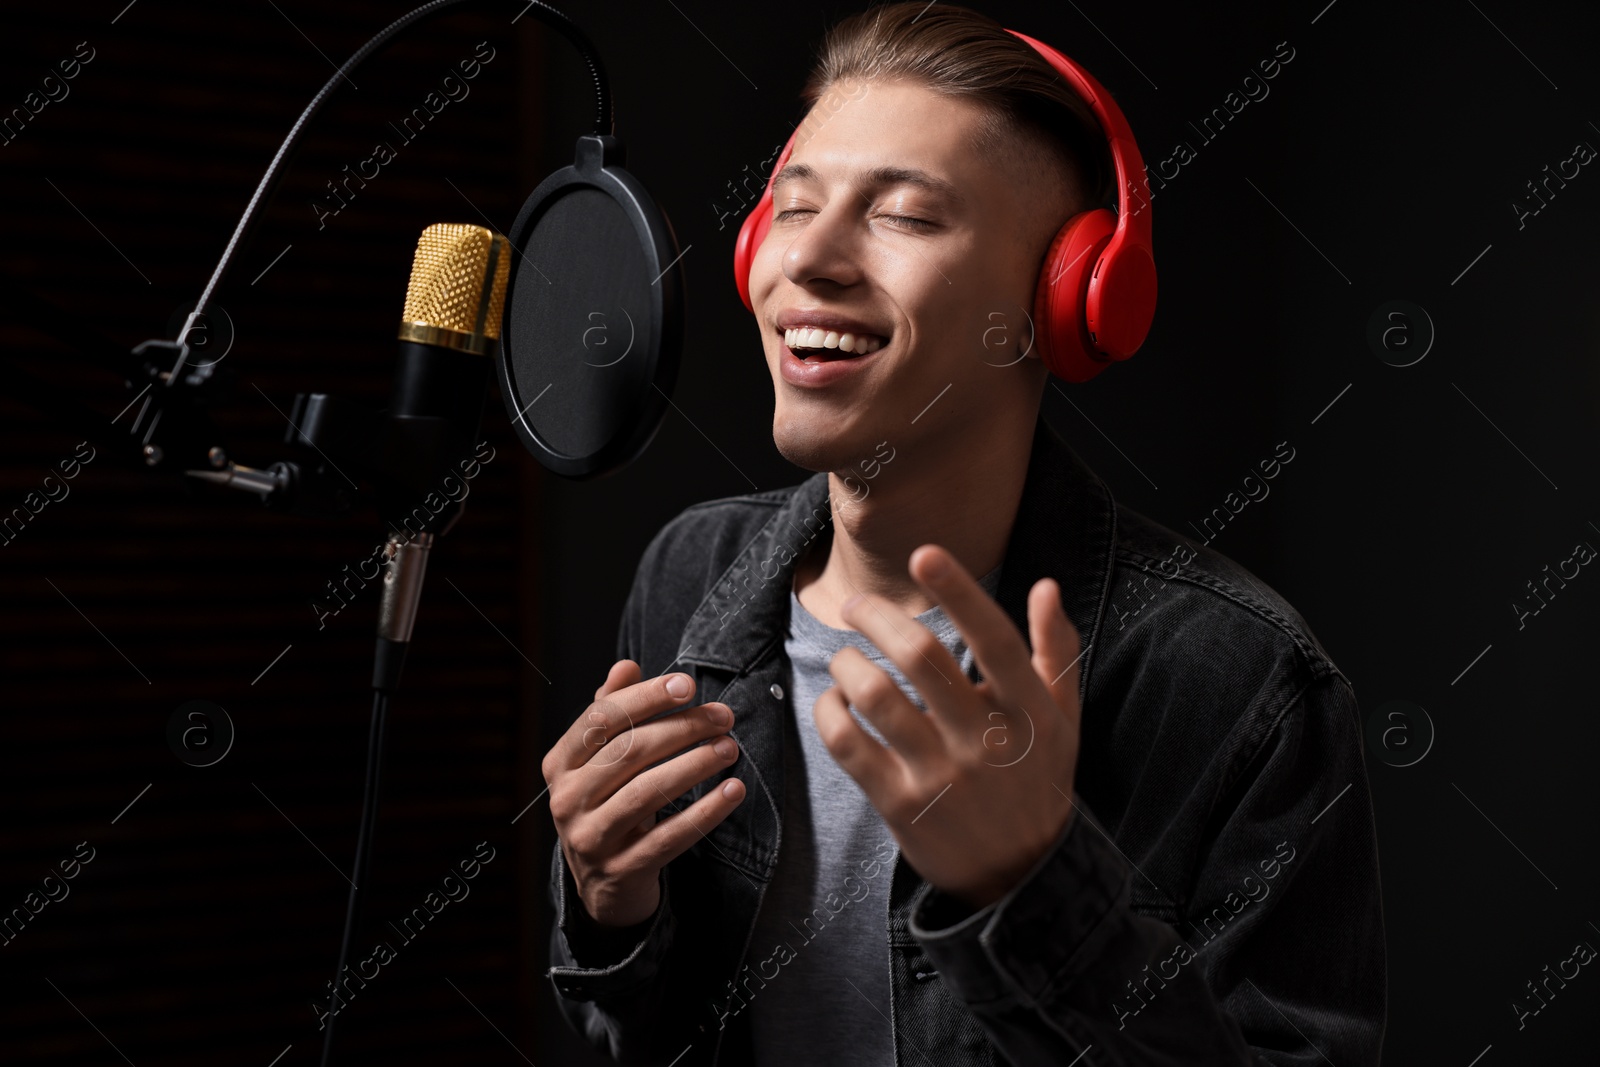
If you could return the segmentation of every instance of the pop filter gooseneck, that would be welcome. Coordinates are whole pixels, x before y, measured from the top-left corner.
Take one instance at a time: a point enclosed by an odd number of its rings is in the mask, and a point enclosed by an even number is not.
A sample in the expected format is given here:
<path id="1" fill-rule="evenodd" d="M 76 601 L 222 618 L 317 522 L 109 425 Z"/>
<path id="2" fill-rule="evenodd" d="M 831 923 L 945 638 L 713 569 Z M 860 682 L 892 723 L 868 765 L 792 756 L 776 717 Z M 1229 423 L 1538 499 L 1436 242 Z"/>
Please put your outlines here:
<path id="1" fill-rule="evenodd" d="M 235 254 L 267 199 L 272 195 L 306 128 L 328 99 L 367 58 L 413 25 L 477 0 L 433 0 L 396 19 L 358 49 L 319 90 L 294 123 L 262 177 L 191 314 L 176 341 L 181 355 L 169 382 L 175 379 L 187 350 L 182 350 L 188 333 L 203 314 L 231 266 Z M 515 0 L 523 9 L 565 36 L 580 52 L 594 84 L 596 104 L 593 132 L 597 135 L 613 134 L 614 118 L 609 86 L 600 57 L 589 38 L 563 13 L 541 0 Z M 498 6 L 512 6 L 503 0 Z"/>

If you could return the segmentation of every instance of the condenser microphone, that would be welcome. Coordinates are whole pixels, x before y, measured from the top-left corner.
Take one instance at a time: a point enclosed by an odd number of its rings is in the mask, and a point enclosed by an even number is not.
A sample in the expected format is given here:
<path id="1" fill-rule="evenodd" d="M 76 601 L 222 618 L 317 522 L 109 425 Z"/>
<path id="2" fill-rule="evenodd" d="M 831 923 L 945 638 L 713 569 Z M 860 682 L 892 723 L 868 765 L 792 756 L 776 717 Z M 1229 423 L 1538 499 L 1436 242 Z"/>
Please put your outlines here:
<path id="1" fill-rule="evenodd" d="M 425 498 L 443 494 L 442 482 L 474 445 L 499 343 L 511 255 L 506 238 L 482 226 L 439 222 L 424 229 L 417 244 L 398 332 L 400 345 L 385 422 L 385 478 L 379 486 L 378 511 L 392 525 L 408 520 L 421 530 L 440 535 L 459 517 L 460 505 L 438 511 L 421 507 Z"/>
<path id="2" fill-rule="evenodd" d="M 378 508 L 389 529 L 384 552 L 385 571 L 379 608 L 374 687 L 393 692 L 412 632 L 432 541 L 456 523 L 464 507 L 464 484 L 498 350 L 512 252 L 505 237 L 481 226 L 440 222 L 424 229 L 417 245 L 398 334 L 400 344 L 390 401 L 384 420 L 383 465 L 378 487 Z"/>

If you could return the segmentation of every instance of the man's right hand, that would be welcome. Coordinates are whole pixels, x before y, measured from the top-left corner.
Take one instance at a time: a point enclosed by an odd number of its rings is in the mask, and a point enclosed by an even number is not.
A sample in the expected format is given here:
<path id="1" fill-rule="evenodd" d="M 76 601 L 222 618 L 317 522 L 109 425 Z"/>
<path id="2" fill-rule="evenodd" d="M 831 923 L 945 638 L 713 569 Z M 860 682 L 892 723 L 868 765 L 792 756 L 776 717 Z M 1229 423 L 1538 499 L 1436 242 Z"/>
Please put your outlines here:
<path id="1" fill-rule="evenodd" d="M 700 782 L 733 763 L 739 750 L 727 731 L 733 721 L 731 709 L 716 701 L 644 721 L 686 702 L 694 693 L 693 677 L 678 672 L 640 682 L 640 665 L 627 659 L 615 662 L 592 703 L 545 755 L 541 769 L 549 788 L 550 811 L 585 912 L 600 926 L 625 927 L 642 922 L 655 912 L 660 898 L 659 871 L 725 818 L 741 802 L 746 790 L 740 779 L 730 778 L 686 808 L 656 822 L 656 812 Z M 682 684 L 679 693 L 670 693 L 667 686 Z"/>

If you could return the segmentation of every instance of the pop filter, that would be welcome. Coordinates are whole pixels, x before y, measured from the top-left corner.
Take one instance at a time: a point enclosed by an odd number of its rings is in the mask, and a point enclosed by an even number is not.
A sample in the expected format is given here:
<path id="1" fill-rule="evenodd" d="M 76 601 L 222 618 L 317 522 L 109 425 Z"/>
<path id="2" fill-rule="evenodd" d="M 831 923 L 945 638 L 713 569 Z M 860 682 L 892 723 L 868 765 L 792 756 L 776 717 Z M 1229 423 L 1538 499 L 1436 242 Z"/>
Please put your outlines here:
<path id="1" fill-rule="evenodd" d="M 683 293 L 677 241 L 669 222 L 642 185 L 623 168 L 624 149 L 613 135 L 588 135 L 578 138 L 575 163 L 545 178 L 525 203 L 506 236 L 515 253 L 507 296 L 498 375 L 510 422 L 521 441 L 544 467 L 567 478 L 586 479 L 610 473 L 637 458 L 657 431 L 675 382 L 682 347 Z"/>

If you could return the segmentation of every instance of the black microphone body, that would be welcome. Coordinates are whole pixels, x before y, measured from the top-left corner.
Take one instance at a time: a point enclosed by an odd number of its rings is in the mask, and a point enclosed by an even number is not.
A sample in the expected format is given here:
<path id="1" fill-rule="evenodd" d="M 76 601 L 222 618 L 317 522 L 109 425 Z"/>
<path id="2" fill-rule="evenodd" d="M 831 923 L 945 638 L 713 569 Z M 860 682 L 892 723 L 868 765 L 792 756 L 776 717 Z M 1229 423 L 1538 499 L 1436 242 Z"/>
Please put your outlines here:
<path id="1" fill-rule="evenodd" d="M 429 343 L 400 341 L 382 448 L 386 476 L 378 486 L 378 507 L 381 516 L 392 526 L 408 525 L 413 531 L 442 535 L 459 517 L 463 507 L 448 479 L 460 479 L 460 462 L 473 452 L 494 367 L 489 357 Z M 424 506 L 442 499 L 447 503 L 442 509 Z"/>

